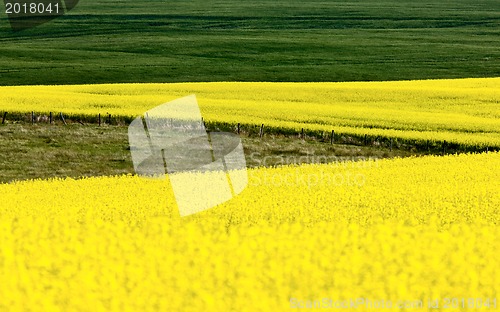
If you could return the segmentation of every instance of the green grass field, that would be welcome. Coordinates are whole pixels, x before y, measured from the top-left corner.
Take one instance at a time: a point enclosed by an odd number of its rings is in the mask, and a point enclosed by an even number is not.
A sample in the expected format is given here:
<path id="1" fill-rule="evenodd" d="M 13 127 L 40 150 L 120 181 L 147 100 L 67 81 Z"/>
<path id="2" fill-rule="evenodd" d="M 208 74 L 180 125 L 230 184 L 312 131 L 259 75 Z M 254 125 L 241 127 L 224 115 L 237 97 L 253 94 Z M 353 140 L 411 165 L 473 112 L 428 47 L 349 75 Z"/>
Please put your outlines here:
<path id="1" fill-rule="evenodd" d="M 420 1 L 375 1 L 371 0 L 349 1 L 309 1 L 287 0 L 251 1 L 247 2 L 232 0 L 214 1 L 139 1 L 81 0 L 79 5 L 67 15 L 36 28 L 18 32 L 11 31 L 4 9 L 0 12 L 0 85 L 108 83 L 127 82 L 242 81 L 342 81 L 480 77 L 500 76 L 500 2 L 496 0 Z"/>

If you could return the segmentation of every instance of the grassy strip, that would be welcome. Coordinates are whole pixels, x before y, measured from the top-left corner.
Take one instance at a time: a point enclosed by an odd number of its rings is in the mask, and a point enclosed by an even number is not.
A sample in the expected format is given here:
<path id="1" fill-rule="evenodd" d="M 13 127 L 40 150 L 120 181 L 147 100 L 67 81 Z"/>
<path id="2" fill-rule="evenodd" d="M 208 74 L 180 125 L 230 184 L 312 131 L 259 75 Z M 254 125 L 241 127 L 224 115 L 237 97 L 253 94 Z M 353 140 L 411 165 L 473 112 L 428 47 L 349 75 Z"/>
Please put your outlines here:
<path id="1" fill-rule="evenodd" d="M 375 136 L 367 134 L 343 133 L 338 132 L 334 132 L 333 143 L 362 146 L 383 147 L 389 149 L 402 149 L 414 152 L 435 154 L 496 151 L 500 150 L 500 146 L 492 145 L 487 146 L 472 144 L 465 144 L 448 141 L 408 139 L 384 136 Z M 302 137 L 302 131 L 284 127 L 271 127 L 264 125 L 264 135 L 282 136 L 289 137 Z M 101 125 L 108 125 L 128 126 L 135 117 L 129 116 L 119 116 L 102 114 L 101 117 Z M 205 121 L 205 125 L 208 131 L 223 131 L 237 133 L 238 126 L 235 124 L 224 122 Z M 63 114 L 65 122 L 73 123 L 96 125 L 98 122 L 98 116 L 80 115 L 73 114 L 67 115 Z M 303 128 L 304 136 L 314 140 L 327 143 L 332 141 L 331 132 L 327 132 L 320 130 L 314 130 Z M 240 124 L 240 133 L 251 137 L 260 136 L 260 131 L 261 125 L 251 124 Z M 8 122 L 32 123 L 32 115 L 19 112 L 8 113 Z M 49 123 L 49 113 L 35 113 L 35 123 L 40 123 L 45 124 Z M 53 124 L 63 124 L 59 114 L 53 113 Z M 331 130 L 335 130 L 334 126 Z"/>
<path id="2" fill-rule="evenodd" d="M 0 182 L 4 183 L 16 180 L 62 177 L 105 176 L 134 173 L 128 142 L 127 126 L 117 126 L 88 124 L 83 126 L 68 119 L 68 126 L 59 121 L 52 125 L 41 123 L 33 125 L 21 122 L 0 125 Z M 262 139 L 252 131 L 242 131 L 241 135 L 248 167 L 355 160 L 374 158 L 402 157 L 428 154 L 414 149 L 395 148 L 391 150 L 381 145 L 357 146 L 337 143 L 332 145 L 310 136 L 303 140 L 293 136 L 288 136 L 266 133 Z"/>
<path id="3" fill-rule="evenodd" d="M 464 144 L 447 141 L 425 140 L 397 138 L 382 136 L 375 136 L 367 134 L 344 133 L 334 132 L 333 141 L 331 132 L 327 132 L 319 130 L 311 130 L 303 127 L 302 131 L 283 127 L 269 127 L 264 125 L 263 130 L 263 136 L 298 138 L 305 138 L 323 143 L 351 145 L 391 149 L 406 150 L 413 153 L 434 154 L 449 154 L 458 153 L 496 151 L 500 150 L 500 146 L 482 146 L 471 144 Z M 205 125 L 208 131 L 220 131 L 238 133 L 248 137 L 260 137 L 260 134 L 262 125 L 248 124 L 239 124 L 239 126 L 231 123 L 221 122 L 205 121 Z M 34 114 L 36 122 L 32 122 L 32 114 L 16 112 L 14 113 L 7 113 L 8 118 L 7 122 L 27 124 L 31 123 L 36 124 L 46 125 L 50 122 L 49 113 L 41 114 Z M 98 124 L 99 116 L 79 115 L 67 115 L 63 114 L 64 122 L 72 124 L 96 126 Z M 101 115 L 101 125 L 105 126 L 110 125 L 123 127 L 128 126 L 135 117 L 127 116 L 123 116 Z M 62 125 L 63 121 L 59 114 L 54 113 L 52 121 L 54 125 Z"/>

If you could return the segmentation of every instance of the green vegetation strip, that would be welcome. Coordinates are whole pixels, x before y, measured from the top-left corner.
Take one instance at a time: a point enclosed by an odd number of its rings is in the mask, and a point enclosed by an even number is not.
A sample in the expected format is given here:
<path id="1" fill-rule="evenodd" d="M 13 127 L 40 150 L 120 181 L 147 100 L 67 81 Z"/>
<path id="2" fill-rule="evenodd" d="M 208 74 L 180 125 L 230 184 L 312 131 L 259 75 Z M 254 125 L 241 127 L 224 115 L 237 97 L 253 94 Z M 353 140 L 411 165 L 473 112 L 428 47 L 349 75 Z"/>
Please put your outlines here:
<path id="1" fill-rule="evenodd" d="M 54 125 L 42 124 L 31 125 L 27 123 L 0 125 L 0 183 L 6 183 L 16 180 L 62 177 L 105 176 L 134 173 L 128 142 L 127 127 L 123 126 L 95 125 L 83 125 L 69 121 L 66 127 L 59 121 Z M 370 158 L 402 157 L 429 154 L 417 150 L 412 146 L 395 145 L 392 151 L 388 147 L 374 145 L 360 146 L 341 144 L 332 144 L 310 137 L 303 139 L 297 137 L 266 134 L 261 138 L 251 132 L 241 134 L 248 167 L 270 166 L 294 164 L 360 160 Z"/>
<path id="2" fill-rule="evenodd" d="M 276 0 L 247 1 L 231 0 L 214 2 L 201 0 L 168 2 L 160 1 L 135 1 L 83 0 L 69 14 L 38 27 L 20 32 L 12 32 L 5 13 L 0 13 L 0 85 L 70 84 L 135 82 L 236 81 L 351 81 L 478 77 L 495 77 L 499 75 L 500 59 L 498 40 L 500 33 L 500 2 L 496 0 L 421 1 L 399 0 L 322 1 Z"/>

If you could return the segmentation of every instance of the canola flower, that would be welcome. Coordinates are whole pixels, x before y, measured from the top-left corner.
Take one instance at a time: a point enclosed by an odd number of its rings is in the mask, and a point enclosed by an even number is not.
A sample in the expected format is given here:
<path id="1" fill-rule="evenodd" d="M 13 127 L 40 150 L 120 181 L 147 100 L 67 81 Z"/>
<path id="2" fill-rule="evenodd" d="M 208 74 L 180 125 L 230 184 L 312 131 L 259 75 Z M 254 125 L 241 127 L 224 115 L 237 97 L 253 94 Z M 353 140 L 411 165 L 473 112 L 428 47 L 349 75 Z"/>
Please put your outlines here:
<path id="1" fill-rule="evenodd" d="M 327 297 L 337 301 L 363 297 L 372 302 L 379 300 L 410 300 L 423 302 L 422 310 L 428 310 L 427 301 L 431 299 L 470 298 L 494 299 L 499 293 L 500 266 L 499 189 L 500 152 L 342 163 L 249 169 L 249 185 L 240 195 L 219 206 L 185 218 L 180 218 L 168 181 L 152 180 L 131 176 L 26 181 L 0 185 L 0 311 L 287 311 L 292 307 L 315 304 Z M 364 304 L 355 310 L 374 311 Z"/>
<path id="2" fill-rule="evenodd" d="M 230 82 L 151 84 L 118 84 L 62 86 L 28 86 L 0 87 L 0 107 L 1 111 L 47 113 L 51 111 L 77 115 L 93 115 L 109 113 L 115 115 L 135 117 L 160 104 L 192 94 L 196 95 L 206 121 L 259 125 L 263 123 L 268 127 L 283 128 L 295 130 L 306 129 L 329 132 L 333 129 L 340 134 L 350 134 L 380 136 L 406 139 L 446 141 L 467 145 L 500 146 L 500 78 L 378 82 L 306 83 L 278 83 L 254 82 L 244 83 Z"/>

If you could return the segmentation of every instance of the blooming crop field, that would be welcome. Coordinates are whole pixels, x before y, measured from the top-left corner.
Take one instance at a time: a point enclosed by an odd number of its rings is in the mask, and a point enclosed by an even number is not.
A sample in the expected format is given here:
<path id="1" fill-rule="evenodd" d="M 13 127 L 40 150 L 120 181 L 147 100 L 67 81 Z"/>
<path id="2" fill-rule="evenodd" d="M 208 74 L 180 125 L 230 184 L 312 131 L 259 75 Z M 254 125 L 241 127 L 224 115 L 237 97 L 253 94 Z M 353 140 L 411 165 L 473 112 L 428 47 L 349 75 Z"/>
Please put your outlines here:
<path id="1" fill-rule="evenodd" d="M 429 80 L 421 81 L 319 83 L 235 83 L 231 82 L 160 84 L 126 84 L 59 86 L 28 86 L 0 87 L 0 106 L 2 111 L 47 113 L 51 111 L 77 115 L 93 115 L 109 113 L 115 115 L 134 117 L 147 110 L 174 99 L 192 94 L 196 95 L 206 121 L 259 125 L 263 123 L 268 127 L 282 128 L 298 130 L 302 128 L 329 132 L 333 129 L 339 133 L 423 140 L 448 141 L 467 145 L 490 146 L 500 146 L 500 78 L 484 79 Z"/>
<path id="2" fill-rule="evenodd" d="M 491 306 L 480 310 L 493 310 L 493 299 L 499 295 L 500 265 L 500 208 L 499 181 L 500 153 L 486 153 L 385 160 L 249 169 L 249 185 L 240 195 L 221 205 L 192 216 L 180 218 L 168 181 L 149 180 L 133 176 L 28 181 L 0 185 L 0 310 L 44 311 L 286 311 L 292 307 L 323 306 L 340 306 L 353 298 L 365 298 L 356 309 L 365 312 L 379 300 L 389 300 L 407 307 L 424 304 L 419 310 L 428 310 L 428 300 L 439 300 L 442 311 L 447 298 L 479 298 Z"/>

